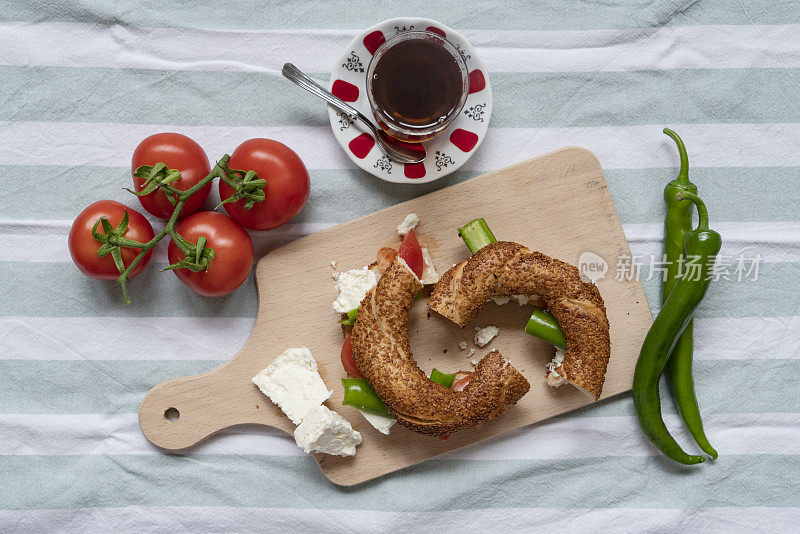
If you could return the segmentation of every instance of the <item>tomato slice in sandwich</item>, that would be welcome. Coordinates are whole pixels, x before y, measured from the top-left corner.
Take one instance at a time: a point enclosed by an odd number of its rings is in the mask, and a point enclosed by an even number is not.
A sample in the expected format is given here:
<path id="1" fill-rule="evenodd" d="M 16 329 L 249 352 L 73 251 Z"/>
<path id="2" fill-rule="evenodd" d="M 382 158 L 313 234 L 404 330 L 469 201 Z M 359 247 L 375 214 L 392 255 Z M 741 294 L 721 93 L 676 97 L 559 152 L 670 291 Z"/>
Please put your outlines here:
<path id="1" fill-rule="evenodd" d="M 421 248 L 413 229 L 411 229 L 403 240 L 398 250 L 398 254 L 406 263 L 418 278 L 422 277 L 424 262 Z"/>
<path id="2" fill-rule="evenodd" d="M 353 356 L 353 351 L 350 334 L 345 339 L 341 352 L 341 360 L 344 368 L 348 375 L 357 378 L 363 378 L 357 366 Z"/>

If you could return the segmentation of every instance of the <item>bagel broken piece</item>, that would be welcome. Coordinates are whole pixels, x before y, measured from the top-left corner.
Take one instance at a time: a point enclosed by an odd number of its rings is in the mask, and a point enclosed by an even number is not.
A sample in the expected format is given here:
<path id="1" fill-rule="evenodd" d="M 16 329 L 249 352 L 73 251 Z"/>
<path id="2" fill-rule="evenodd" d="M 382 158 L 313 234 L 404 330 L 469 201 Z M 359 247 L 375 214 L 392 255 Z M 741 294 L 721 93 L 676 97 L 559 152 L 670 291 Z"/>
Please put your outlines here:
<path id="1" fill-rule="evenodd" d="M 360 371 L 400 424 L 418 433 L 439 436 L 449 434 L 501 415 L 529 391 L 530 383 L 496 351 L 490 352 L 479 362 L 468 385 L 461 391 L 453 391 L 430 380 L 417 365 L 410 350 L 408 334 L 408 322 L 414 298 L 423 285 L 401 258 L 396 257 L 378 283 L 362 300 L 352 333 L 353 356 Z"/>
<path id="2" fill-rule="evenodd" d="M 485 246 L 467 260 L 455 265 L 444 274 L 434 288 L 427 304 L 431 309 L 463 327 L 476 317 L 486 302 L 493 297 L 519 294 L 540 296 L 563 330 L 567 343 L 563 362 L 558 368 L 558 376 L 597 399 L 601 395 L 610 353 L 609 325 L 603 300 L 596 285 L 582 281 L 576 267 L 527 248 L 517 243 L 498 241 Z"/>

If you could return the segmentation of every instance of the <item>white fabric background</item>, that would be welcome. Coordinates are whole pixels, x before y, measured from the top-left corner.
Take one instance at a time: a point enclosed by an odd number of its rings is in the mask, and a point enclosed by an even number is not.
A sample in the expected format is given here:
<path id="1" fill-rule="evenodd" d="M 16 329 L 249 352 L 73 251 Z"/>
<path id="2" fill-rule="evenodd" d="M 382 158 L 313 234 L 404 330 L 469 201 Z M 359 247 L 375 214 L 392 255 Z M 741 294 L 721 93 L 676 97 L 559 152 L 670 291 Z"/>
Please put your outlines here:
<path id="1" fill-rule="evenodd" d="M 797 97 L 800 55 L 800 4 L 760 0 L 743 4 L 717 0 L 574 2 L 418 2 L 266 2 L 222 0 L 213 3 L 84 1 L 46 2 L 4 2 L 0 15 L 0 475 L 0 530 L 7 532 L 451 531 L 738 531 L 794 532 L 800 520 L 800 335 L 800 309 L 795 289 L 800 269 L 800 102 Z M 294 147 L 311 171 L 313 193 L 304 211 L 282 230 L 252 234 L 258 255 L 287 241 L 427 192 L 568 145 L 583 145 L 599 156 L 634 255 L 660 254 L 663 185 L 676 174 L 678 159 L 673 143 L 660 132 L 667 125 L 682 134 L 689 151 L 693 178 L 708 203 L 714 227 L 723 235 L 725 255 L 763 258 L 758 280 L 715 282 L 696 319 L 696 381 L 710 440 L 722 454 L 718 462 L 687 470 L 665 461 L 640 433 L 629 396 L 623 396 L 348 490 L 332 486 L 287 436 L 255 427 L 230 430 L 181 457 L 157 452 L 138 431 L 136 412 L 144 393 L 162 380 L 213 369 L 238 351 L 253 326 L 256 302 L 252 279 L 229 298 L 210 300 L 195 296 L 172 275 L 151 269 L 130 283 L 131 307 L 122 307 L 117 286 L 83 278 L 70 261 L 65 239 L 72 219 L 93 200 L 111 198 L 138 206 L 125 191 L 130 154 L 140 139 L 157 131 L 179 131 L 196 139 L 214 159 L 249 137 L 271 137 Z M 324 81 L 341 50 L 357 32 L 386 18 L 412 15 L 434 18 L 462 32 L 478 48 L 490 72 L 496 102 L 489 137 L 465 168 L 442 181 L 417 187 L 383 184 L 353 166 L 331 137 L 323 106 L 280 78 L 279 66 L 289 60 Z M 692 444 L 667 400 L 667 422 L 688 449 Z M 651 309 L 660 306 L 656 279 L 644 283 Z M 153 262 L 167 261 L 160 249 Z"/>

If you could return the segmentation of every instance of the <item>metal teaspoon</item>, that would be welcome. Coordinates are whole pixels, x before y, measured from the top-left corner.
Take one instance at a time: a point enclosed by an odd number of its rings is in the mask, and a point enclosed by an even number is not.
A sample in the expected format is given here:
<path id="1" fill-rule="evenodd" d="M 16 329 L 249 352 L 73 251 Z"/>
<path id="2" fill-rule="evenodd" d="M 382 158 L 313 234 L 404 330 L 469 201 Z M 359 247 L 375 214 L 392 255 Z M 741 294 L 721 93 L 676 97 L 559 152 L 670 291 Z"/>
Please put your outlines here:
<path id="1" fill-rule="evenodd" d="M 285 63 L 282 69 L 282 75 L 302 88 L 326 101 L 330 104 L 360 121 L 369 127 L 382 150 L 391 159 L 397 162 L 407 164 L 421 163 L 426 157 L 426 153 L 422 144 L 408 144 L 391 140 L 385 132 L 376 126 L 360 112 L 325 89 L 291 63 Z"/>

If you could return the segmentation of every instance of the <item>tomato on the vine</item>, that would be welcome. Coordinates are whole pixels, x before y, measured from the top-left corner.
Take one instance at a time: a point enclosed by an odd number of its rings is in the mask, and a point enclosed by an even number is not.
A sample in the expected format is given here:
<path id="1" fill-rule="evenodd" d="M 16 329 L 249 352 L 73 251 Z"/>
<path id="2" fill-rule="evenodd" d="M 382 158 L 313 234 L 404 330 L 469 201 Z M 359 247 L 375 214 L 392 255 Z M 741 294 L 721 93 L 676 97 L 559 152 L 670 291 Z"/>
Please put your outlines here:
<path id="1" fill-rule="evenodd" d="M 202 211 L 185 218 L 174 230 L 190 242 L 196 243 L 200 236 L 205 236 L 207 240 L 206 247 L 213 249 L 215 254 L 206 271 L 195 272 L 184 268 L 172 270 L 180 280 L 199 294 L 211 297 L 227 295 L 239 287 L 248 276 L 254 260 L 254 248 L 250 236 L 239 224 L 223 214 L 210 211 Z M 168 259 L 172 265 L 186 257 L 172 240 L 168 247 Z"/>
<path id="2" fill-rule="evenodd" d="M 308 171 L 299 156 L 284 144 L 270 139 L 257 138 L 246 141 L 237 147 L 231 155 L 228 165 L 231 170 L 255 171 L 258 177 L 266 180 L 265 200 L 256 203 L 249 209 L 245 209 L 245 199 L 223 204 L 225 209 L 231 217 L 245 227 L 254 230 L 266 230 L 278 227 L 286 223 L 302 209 L 309 195 L 310 181 Z M 220 198 L 224 200 L 234 194 L 235 190 L 221 179 L 219 185 Z"/>
<path id="3" fill-rule="evenodd" d="M 178 169 L 182 177 L 169 185 L 178 190 L 187 190 L 199 182 L 211 172 L 208 157 L 200 145 L 188 137 L 178 133 L 158 133 L 145 138 L 136 148 L 133 154 L 131 167 L 133 172 L 139 167 L 145 165 L 152 166 L 162 161 L 169 169 Z M 163 190 L 159 189 L 147 195 L 138 197 L 142 205 L 150 214 L 163 219 L 170 219 L 175 209 Z M 204 205 L 211 189 L 211 182 L 188 199 L 184 205 L 180 216 L 185 217 L 201 209 Z M 145 179 L 133 175 L 135 191 L 142 191 Z"/>
<path id="4" fill-rule="evenodd" d="M 68 245 L 73 261 L 82 273 L 93 278 L 107 280 L 116 280 L 120 274 L 111 254 L 99 258 L 97 252 L 101 245 L 92 235 L 92 227 L 104 215 L 115 229 L 119 225 L 127 211 L 129 219 L 127 230 L 121 235 L 125 238 L 143 243 L 150 241 L 154 236 L 154 231 L 149 221 L 140 213 L 118 202 L 110 200 L 101 200 L 90 205 L 79 214 L 73 223 L 68 238 Z M 141 250 L 134 248 L 120 247 L 124 267 L 128 267 Z M 150 260 L 153 251 L 151 249 L 134 268 L 127 277 L 132 278 L 141 272 Z M 105 234 L 102 225 L 98 225 L 96 232 Z"/>

